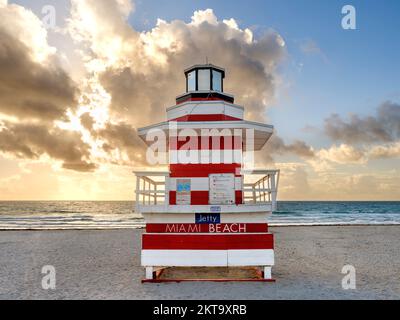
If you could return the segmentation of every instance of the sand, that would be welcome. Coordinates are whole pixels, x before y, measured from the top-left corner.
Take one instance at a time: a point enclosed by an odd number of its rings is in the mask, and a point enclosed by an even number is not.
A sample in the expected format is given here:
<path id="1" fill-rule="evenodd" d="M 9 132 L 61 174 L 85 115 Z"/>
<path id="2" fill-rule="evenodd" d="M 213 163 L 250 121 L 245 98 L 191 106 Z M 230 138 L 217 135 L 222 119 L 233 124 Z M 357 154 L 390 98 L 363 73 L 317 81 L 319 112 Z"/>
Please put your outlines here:
<path id="1" fill-rule="evenodd" d="M 273 276 L 278 280 L 274 283 L 250 283 L 236 282 L 232 283 L 196 282 L 153 284 L 140 284 L 145 271 L 140 266 L 140 237 L 143 230 L 43 231 L 0 231 L 0 299 L 400 299 L 400 226 L 360 226 L 314 227 L 279 227 L 271 228 L 276 237 L 276 265 L 273 269 Z M 44 290 L 41 285 L 42 277 L 41 270 L 44 265 L 53 265 L 56 269 L 56 290 Z M 345 264 L 352 264 L 356 269 L 356 290 L 343 290 L 341 284 L 344 275 L 340 273 Z"/>

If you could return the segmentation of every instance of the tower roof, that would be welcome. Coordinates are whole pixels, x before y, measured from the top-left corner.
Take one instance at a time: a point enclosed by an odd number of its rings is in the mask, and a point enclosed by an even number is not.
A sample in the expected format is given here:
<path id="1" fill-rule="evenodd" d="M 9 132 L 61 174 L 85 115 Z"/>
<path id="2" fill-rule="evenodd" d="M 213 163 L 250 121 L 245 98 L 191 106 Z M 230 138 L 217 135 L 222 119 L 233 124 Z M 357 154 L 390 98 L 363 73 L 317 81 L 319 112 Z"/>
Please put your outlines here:
<path id="1" fill-rule="evenodd" d="M 226 77 L 225 76 L 225 69 L 212 64 L 196 64 L 184 70 L 184 74 L 186 75 L 192 71 L 194 70 L 203 69 L 211 69 L 219 71 L 222 73 L 222 78 Z"/>

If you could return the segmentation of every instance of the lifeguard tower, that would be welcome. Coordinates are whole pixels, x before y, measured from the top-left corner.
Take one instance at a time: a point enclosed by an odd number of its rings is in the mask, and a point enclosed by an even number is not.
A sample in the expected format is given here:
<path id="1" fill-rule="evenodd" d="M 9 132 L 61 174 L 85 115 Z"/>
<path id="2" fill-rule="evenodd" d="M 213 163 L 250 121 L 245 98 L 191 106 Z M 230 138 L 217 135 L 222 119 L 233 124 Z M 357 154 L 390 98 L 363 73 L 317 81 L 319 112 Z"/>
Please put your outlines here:
<path id="1" fill-rule="evenodd" d="M 136 211 L 142 214 L 146 223 L 146 230 L 142 238 L 141 264 L 146 270 L 146 282 L 176 281 L 179 279 L 161 279 L 161 273 L 167 267 L 250 267 L 258 270 L 256 281 L 272 281 L 271 269 L 274 264 L 274 247 L 273 234 L 268 232 L 267 218 L 276 208 L 277 191 L 279 180 L 279 170 L 262 170 L 247 166 L 253 151 L 260 150 L 273 134 L 273 126 L 244 120 L 244 107 L 234 104 L 234 97 L 224 92 L 225 70 L 212 64 L 192 66 L 184 71 L 186 78 L 186 92 L 176 98 L 176 105 L 167 108 L 167 121 L 139 129 L 138 134 L 150 148 L 156 140 L 160 145 L 160 137 L 165 137 L 165 150 L 168 154 L 168 171 L 146 171 L 136 172 Z M 228 278 L 215 280 L 233 280 Z M 246 85 L 245 78 L 242 85 Z"/>

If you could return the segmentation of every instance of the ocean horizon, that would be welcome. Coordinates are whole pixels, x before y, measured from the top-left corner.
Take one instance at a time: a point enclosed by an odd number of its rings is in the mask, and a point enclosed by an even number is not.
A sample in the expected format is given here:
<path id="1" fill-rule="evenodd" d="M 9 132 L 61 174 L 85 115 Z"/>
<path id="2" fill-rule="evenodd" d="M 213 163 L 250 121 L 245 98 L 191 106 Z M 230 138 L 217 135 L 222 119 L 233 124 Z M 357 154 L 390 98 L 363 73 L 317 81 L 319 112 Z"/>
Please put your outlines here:
<path id="1" fill-rule="evenodd" d="M 134 201 L 0 201 L 0 230 L 50 230 L 87 229 L 108 229 L 143 228 L 145 224 L 142 215 L 134 212 Z M 400 225 L 400 201 L 278 201 L 278 210 L 269 217 L 268 222 L 270 226 L 305 226 L 328 225 Z"/>

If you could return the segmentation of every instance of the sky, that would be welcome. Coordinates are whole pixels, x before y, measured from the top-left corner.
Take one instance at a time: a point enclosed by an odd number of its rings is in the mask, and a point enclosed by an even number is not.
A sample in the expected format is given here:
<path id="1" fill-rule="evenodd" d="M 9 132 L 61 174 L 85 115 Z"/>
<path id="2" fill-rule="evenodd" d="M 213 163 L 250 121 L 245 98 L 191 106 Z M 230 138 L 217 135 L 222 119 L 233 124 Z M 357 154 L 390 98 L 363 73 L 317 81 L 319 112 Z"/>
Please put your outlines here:
<path id="1" fill-rule="evenodd" d="M 0 200 L 133 200 L 135 184 L 132 169 L 148 168 L 144 155 L 144 146 L 136 135 L 136 128 L 165 120 L 165 108 L 174 105 L 174 98 L 184 90 L 183 70 L 190 65 L 204 62 L 205 58 L 227 70 L 226 91 L 235 95 L 237 103 L 244 105 L 247 119 L 267 122 L 275 126 L 275 135 L 263 150 L 256 154 L 260 167 L 281 169 L 279 200 L 400 200 L 400 64 L 398 60 L 400 45 L 400 2 L 396 0 L 331 1 L 299 0 L 232 1 L 136 0 L 26 0 L 0 1 Z M 351 4 L 356 10 L 356 30 L 342 29 L 342 8 Z M 49 7 L 54 8 L 55 24 L 48 18 Z"/>

